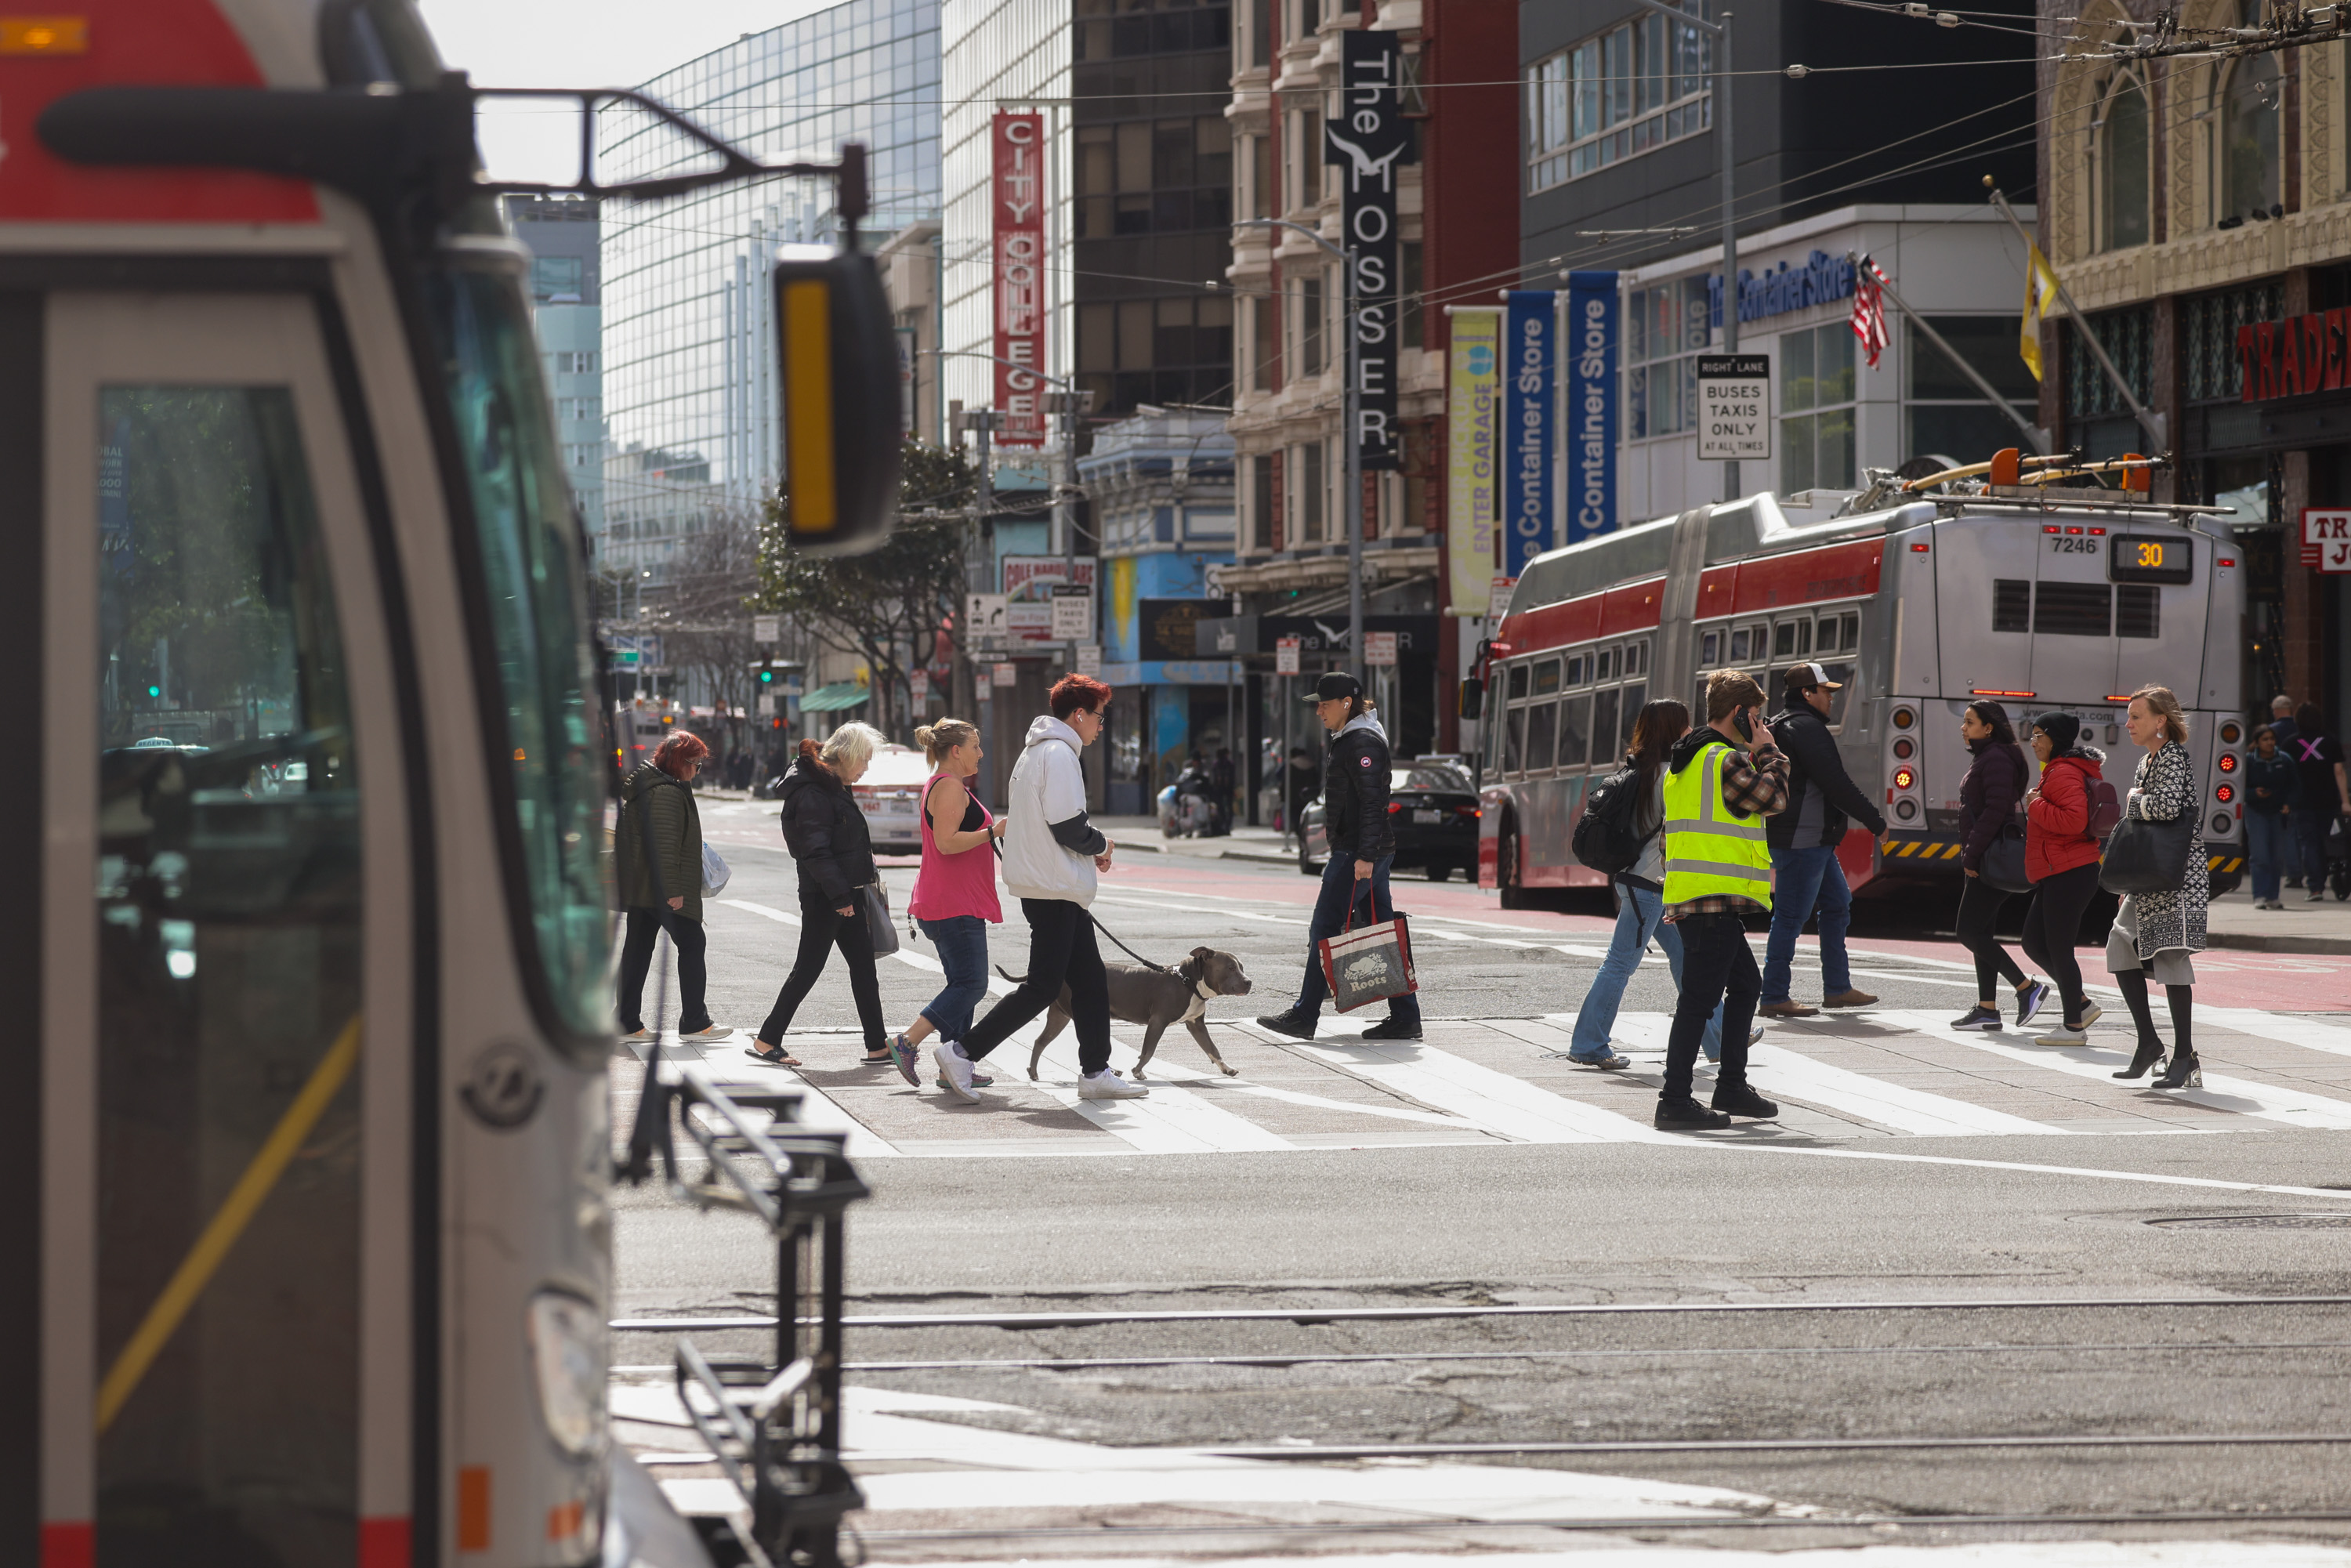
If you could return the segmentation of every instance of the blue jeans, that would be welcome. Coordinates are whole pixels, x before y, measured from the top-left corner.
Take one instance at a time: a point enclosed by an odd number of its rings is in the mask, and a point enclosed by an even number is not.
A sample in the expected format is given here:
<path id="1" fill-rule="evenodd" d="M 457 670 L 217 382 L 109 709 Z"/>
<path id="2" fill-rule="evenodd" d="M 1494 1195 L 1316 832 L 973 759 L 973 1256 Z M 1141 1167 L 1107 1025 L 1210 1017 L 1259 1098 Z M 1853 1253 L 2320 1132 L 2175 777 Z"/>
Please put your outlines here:
<path id="1" fill-rule="evenodd" d="M 2326 870 L 2325 843 L 2334 818 L 2332 810 L 2297 807 L 2287 817 L 2301 852 L 2301 862 L 2306 887 L 2314 892 L 2324 888 Z"/>
<path id="2" fill-rule="evenodd" d="M 1571 1061 L 1597 1061 L 1611 1056 L 1610 1033 L 1627 984 L 1653 936 L 1665 953 L 1677 990 L 1683 980 L 1684 945 L 1676 925 L 1662 923 L 1662 894 L 1619 881 L 1613 883 L 1617 904 L 1617 919 L 1609 950 L 1579 1009 L 1570 1051 Z M 1708 1061 L 1719 1060 L 1722 1009 L 1719 1005 L 1708 1024 L 1702 1044 Z"/>
<path id="3" fill-rule="evenodd" d="M 1790 1001 L 1792 964 L 1799 933 L 1817 904 L 1823 996 L 1834 996 L 1852 988 L 1844 940 L 1850 923 L 1851 893 L 1833 846 L 1773 850 L 1773 912 L 1762 977 L 1761 1005 Z"/>
<path id="4" fill-rule="evenodd" d="M 1367 899 L 1364 895 L 1364 885 L 1354 882 L 1355 856 L 1350 852 L 1334 849 L 1327 854 L 1321 887 L 1310 925 L 1308 962 L 1300 997 L 1290 1011 L 1304 1019 L 1317 1017 L 1329 994 L 1317 944 L 1347 929 L 1351 904 L 1360 913 L 1368 902 L 1371 920 L 1385 920 L 1394 917 L 1389 883 L 1392 855 L 1376 860 Z M 1417 1026 L 1421 1019 L 1416 993 L 1389 998 L 1389 1019 L 1402 1024 Z"/>
<path id="5" fill-rule="evenodd" d="M 2278 899 L 2283 873 L 2295 862 L 2292 824 L 2294 819 L 2291 815 L 2248 810 L 2242 818 L 2247 836 L 2249 869 L 2252 894 L 2258 903 Z"/>
<path id="6" fill-rule="evenodd" d="M 968 915 L 939 920 L 918 920 L 920 930 L 935 946 L 947 985 L 921 1010 L 943 1040 L 962 1040 L 968 1033 L 976 1007 L 987 995 L 987 922 L 981 917 Z"/>

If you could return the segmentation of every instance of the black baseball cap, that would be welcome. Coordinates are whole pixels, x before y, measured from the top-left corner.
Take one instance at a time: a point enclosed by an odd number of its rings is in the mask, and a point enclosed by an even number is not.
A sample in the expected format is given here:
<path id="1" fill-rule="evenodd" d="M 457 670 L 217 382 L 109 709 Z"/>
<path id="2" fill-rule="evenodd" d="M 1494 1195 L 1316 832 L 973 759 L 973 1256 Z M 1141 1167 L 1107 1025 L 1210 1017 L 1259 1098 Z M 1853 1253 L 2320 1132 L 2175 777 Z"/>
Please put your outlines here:
<path id="1" fill-rule="evenodd" d="M 1799 663 L 1785 669 L 1782 675 L 1783 689 L 1792 693 L 1814 689 L 1840 690 L 1843 684 L 1828 679 L 1826 671 L 1819 663 Z"/>
<path id="2" fill-rule="evenodd" d="M 1311 692 L 1302 700 L 1309 705 L 1318 705 L 1322 702 L 1361 696 L 1363 692 L 1361 683 L 1352 674 L 1343 671 L 1332 671 L 1322 674 Z"/>

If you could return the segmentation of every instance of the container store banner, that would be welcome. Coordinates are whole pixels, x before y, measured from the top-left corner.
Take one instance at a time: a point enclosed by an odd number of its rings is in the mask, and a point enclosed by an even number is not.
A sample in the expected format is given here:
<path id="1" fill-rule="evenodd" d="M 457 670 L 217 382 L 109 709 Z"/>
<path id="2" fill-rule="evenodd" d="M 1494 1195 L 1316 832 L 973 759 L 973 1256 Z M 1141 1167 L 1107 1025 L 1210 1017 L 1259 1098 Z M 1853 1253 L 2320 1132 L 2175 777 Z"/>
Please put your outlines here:
<path id="1" fill-rule="evenodd" d="M 1341 210 L 1345 244 L 1352 256 L 1354 349 L 1350 372 L 1355 377 L 1357 428 L 1346 437 L 1355 442 L 1360 466 L 1365 470 L 1395 468 L 1401 461 L 1396 424 L 1399 335 L 1397 165 L 1412 161 L 1413 133 L 1398 98 L 1403 68 L 1400 34 L 1355 28 L 1342 32 L 1341 115 L 1325 121 L 1324 162 L 1345 170 Z"/>
<path id="2" fill-rule="evenodd" d="M 1619 316 L 1618 274 L 1614 271 L 1574 271 L 1570 274 L 1563 356 L 1569 368 L 1564 416 L 1568 497 L 1568 543 L 1614 529 L 1617 522 L 1616 482 Z"/>
<path id="3" fill-rule="evenodd" d="M 1044 365 L 1046 301 L 1043 282 L 1043 115 L 1038 111 L 999 111 L 992 117 L 991 204 L 992 214 L 995 405 L 1005 416 L 994 442 L 999 447 L 1041 448 L 1045 444 L 1046 419 L 1040 379 L 1029 366 L 1040 371 Z"/>
<path id="4" fill-rule="evenodd" d="M 1504 572 L 1514 579 L 1522 575 L 1528 562 L 1553 547 L 1553 476 L 1557 382 L 1556 329 L 1557 298 L 1554 291 L 1512 290 L 1508 293 L 1505 342 L 1504 523 L 1507 541 Z"/>
<path id="5" fill-rule="evenodd" d="M 1448 317 L 1447 541 L 1449 569 L 1448 604 L 1458 611 L 1486 604 L 1496 565 L 1496 408 L 1499 391 L 1499 331 L 1501 315 L 1498 309 L 1455 308 Z"/>

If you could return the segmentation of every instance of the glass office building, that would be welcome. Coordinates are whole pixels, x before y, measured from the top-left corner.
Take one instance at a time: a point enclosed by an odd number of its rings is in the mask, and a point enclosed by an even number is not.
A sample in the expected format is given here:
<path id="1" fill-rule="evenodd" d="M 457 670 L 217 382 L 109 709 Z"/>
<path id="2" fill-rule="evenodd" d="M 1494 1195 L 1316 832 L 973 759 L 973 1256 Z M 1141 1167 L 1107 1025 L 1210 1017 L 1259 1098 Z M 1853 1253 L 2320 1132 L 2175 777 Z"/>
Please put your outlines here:
<path id="1" fill-rule="evenodd" d="M 606 458 L 607 550 L 662 575 L 678 538 L 728 511 L 747 517 L 780 472 L 769 263 L 789 245 L 831 246 L 837 231 L 829 182 L 779 178 L 727 184 L 672 200 L 606 205 L 603 215 L 603 396 L 611 443 Z M 644 83 L 641 90 L 765 162 L 834 160 L 846 141 L 868 145 L 874 210 L 862 229 L 868 250 L 899 228 L 940 212 L 939 0 L 850 0 L 719 49 Z M 626 178 L 704 166 L 688 141 L 634 110 L 602 110 L 599 137 L 604 178 Z"/>

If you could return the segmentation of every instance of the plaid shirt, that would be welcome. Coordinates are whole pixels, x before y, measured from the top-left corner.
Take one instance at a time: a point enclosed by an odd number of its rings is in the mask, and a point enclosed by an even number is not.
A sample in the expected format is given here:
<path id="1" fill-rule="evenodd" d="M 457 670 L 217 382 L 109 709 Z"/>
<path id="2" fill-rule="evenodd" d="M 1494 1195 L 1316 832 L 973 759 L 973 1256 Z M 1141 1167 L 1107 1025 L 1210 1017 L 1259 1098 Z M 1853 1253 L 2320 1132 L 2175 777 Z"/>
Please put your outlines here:
<path id="1" fill-rule="evenodd" d="M 1786 807 L 1789 758 L 1773 745 L 1765 744 L 1748 753 L 1732 748 L 1720 768 L 1724 802 L 1733 813 L 1742 816 L 1765 816 L 1777 814 Z M 1741 895 L 1712 894 L 1666 906 L 1661 918 L 1675 923 L 1687 916 L 1769 911 L 1766 906 Z"/>

